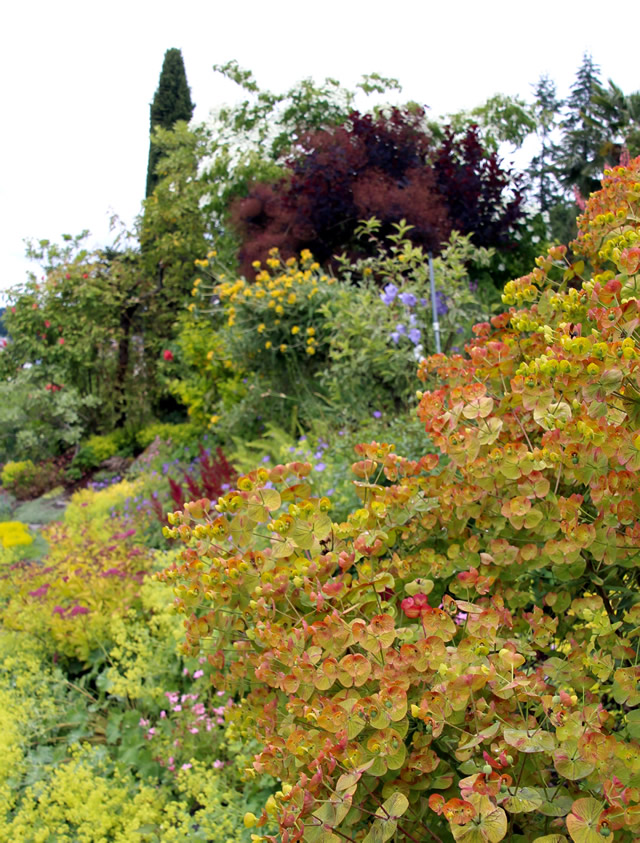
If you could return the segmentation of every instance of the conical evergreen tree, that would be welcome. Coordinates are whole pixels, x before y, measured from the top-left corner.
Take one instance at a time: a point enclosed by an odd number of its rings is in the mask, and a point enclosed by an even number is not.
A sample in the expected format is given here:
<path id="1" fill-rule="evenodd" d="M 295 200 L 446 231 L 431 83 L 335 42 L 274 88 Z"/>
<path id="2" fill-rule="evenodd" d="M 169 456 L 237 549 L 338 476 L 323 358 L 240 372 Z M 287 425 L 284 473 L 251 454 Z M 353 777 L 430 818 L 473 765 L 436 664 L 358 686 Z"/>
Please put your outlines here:
<path id="1" fill-rule="evenodd" d="M 594 121 L 595 113 L 592 97 L 600 86 L 599 69 L 589 54 L 585 54 L 569 96 L 566 102 L 566 117 L 562 124 L 563 135 L 556 161 L 561 182 L 568 191 L 577 188 L 586 199 L 592 191 L 599 189 L 604 162 L 606 131 Z"/>
<path id="2" fill-rule="evenodd" d="M 160 151 L 153 141 L 154 129 L 158 126 L 169 129 L 179 120 L 190 121 L 195 106 L 192 102 L 181 51 L 175 47 L 166 51 L 160 76 L 158 88 L 155 93 L 153 101 L 150 106 L 150 144 L 145 197 L 149 197 L 157 184 L 156 168 L 160 157 Z"/>
<path id="3" fill-rule="evenodd" d="M 534 87 L 534 91 L 536 99 L 534 106 L 537 125 L 537 134 L 540 141 L 540 153 L 532 159 L 529 172 L 538 206 L 541 212 L 548 212 L 557 201 L 560 192 L 556 175 L 556 169 L 553 162 L 558 153 L 558 148 L 553 139 L 553 134 L 558 125 L 560 110 L 563 104 L 557 97 L 555 84 L 547 75 L 542 75 Z"/>

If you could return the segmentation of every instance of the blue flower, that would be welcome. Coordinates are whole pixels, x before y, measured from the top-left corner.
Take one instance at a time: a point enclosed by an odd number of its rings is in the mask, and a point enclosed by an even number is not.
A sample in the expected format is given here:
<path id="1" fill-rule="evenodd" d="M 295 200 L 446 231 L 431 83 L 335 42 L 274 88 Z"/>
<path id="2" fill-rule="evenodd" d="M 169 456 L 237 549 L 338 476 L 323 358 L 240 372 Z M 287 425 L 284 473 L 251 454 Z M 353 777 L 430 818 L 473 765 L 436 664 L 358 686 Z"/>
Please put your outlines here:
<path id="1" fill-rule="evenodd" d="M 325 470 L 326 468 L 326 464 L 320 462 L 316 464 L 315 469 L 316 471 L 321 472 Z"/>
<path id="2" fill-rule="evenodd" d="M 439 317 L 444 316 L 448 312 L 448 308 L 444 294 L 440 291 L 436 291 L 436 315 Z"/>
<path id="3" fill-rule="evenodd" d="M 415 295 L 409 292 L 404 293 L 400 294 L 399 298 L 405 306 L 409 307 L 413 307 L 417 304 L 417 300 Z"/>
<path id="4" fill-rule="evenodd" d="M 389 334 L 389 338 L 396 346 L 399 340 L 400 336 L 398 332 L 395 331 Z"/>
<path id="5" fill-rule="evenodd" d="M 378 419 L 382 417 L 382 412 L 378 410 L 372 412 L 372 414 L 374 418 Z"/>
<path id="6" fill-rule="evenodd" d="M 409 331 L 408 337 L 415 346 L 420 342 L 421 338 L 421 332 L 419 328 L 414 328 Z"/>
<path id="7" fill-rule="evenodd" d="M 406 333 L 406 329 L 404 324 L 400 323 L 398 323 L 395 327 L 395 331 L 399 334 L 403 335 Z"/>
<path id="8" fill-rule="evenodd" d="M 398 293 L 398 289 L 395 284 L 390 283 L 385 286 L 382 293 L 380 293 L 380 297 L 384 304 L 388 306 L 392 304 L 396 297 Z"/>

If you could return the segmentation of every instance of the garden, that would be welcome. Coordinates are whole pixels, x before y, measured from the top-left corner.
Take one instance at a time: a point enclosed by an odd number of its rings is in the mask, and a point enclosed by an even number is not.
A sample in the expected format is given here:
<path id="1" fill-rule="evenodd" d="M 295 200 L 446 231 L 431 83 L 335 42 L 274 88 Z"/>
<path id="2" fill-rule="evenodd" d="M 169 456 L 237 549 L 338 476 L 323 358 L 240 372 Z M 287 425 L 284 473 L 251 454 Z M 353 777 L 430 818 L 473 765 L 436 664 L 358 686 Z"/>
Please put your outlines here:
<path id="1" fill-rule="evenodd" d="M 67 843 L 206 841 L 210 843 L 567 842 L 640 840 L 640 132 L 636 99 L 602 86 L 586 56 L 567 104 L 557 102 L 551 81 L 540 80 L 534 104 L 503 96 L 440 124 L 415 105 L 356 111 L 353 93 L 333 81 L 304 83 L 280 95 L 264 90 L 234 63 L 217 69 L 243 86 L 247 100 L 202 126 L 191 126 L 183 89 L 181 116 L 153 130 L 147 195 L 135 232 L 120 232 L 110 248 L 90 251 L 83 234 L 29 245 L 39 269 L 10 294 L 0 351 L 0 841 Z M 542 151 L 523 174 L 510 170 L 498 154 L 501 143 L 517 144 L 535 133 Z M 362 81 L 362 92 L 385 93 L 398 84 L 373 74 Z M 592 146 L 576 169 L 575 151 L 591 131 Z M 175 70 L 180 51 L 169 50 L 162 73 Z"/>

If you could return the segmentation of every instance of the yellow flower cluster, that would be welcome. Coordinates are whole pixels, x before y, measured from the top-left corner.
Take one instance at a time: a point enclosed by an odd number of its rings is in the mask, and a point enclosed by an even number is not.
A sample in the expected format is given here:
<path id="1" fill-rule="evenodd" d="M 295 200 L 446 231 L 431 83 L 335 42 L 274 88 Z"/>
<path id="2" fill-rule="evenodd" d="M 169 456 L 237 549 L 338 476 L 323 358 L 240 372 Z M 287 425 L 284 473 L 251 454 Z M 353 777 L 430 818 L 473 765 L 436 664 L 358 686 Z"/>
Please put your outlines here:
<path id="1" fill-rule="evenodd" d="M 33 540 L 26 525 L 21 522 L 13 521 L 9 522 L 0 522 L 0 547 L 7 549 L 16 546 L 23 546 L 31 544 Z"/>
<path id="2" fill-rule="evenodd" d="M 309 319 L 314 317 L 317 307 L 313 302 L 314 298 L 322 293 L 326 295 L 328 287 L 336 283 L 336 279 L 323 273 L 308 249 L 302 252 L 299 259 L 293 257 L 283 260 L 276 249 L 272 249 L 264 267 L 258 260 L 252 265 L 258 270 L 255 282 L 251 283 L 240 277 L 233 281 L 220 279 L 214 290 L 226 307 L 227 326 L 266 335 L 259 350 L 277 350 L 281 353 L 302 348 L 307 356 L 314 356 L 317 350 L 316 328 L 298 324 L 298 320 L 308 323 Z M 297 342 L 285 341 L 287 335 L 298 338 Z M 286 325 L 287 320 L 295 321 L 293 325 Z M 194 292 L 198 293 L 198 286 L 194 286 Z M 256 317 L 261 318 L 256 325 Z"/>

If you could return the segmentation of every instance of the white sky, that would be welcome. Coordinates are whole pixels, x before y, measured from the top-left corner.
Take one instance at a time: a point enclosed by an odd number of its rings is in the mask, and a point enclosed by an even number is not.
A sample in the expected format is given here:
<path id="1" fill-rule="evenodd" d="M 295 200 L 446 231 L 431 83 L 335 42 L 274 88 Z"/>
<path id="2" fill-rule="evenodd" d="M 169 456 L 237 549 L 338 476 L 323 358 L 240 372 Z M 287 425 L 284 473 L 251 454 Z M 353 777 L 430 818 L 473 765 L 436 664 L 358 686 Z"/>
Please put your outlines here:
<path id="1" fill-rule="evenodd" d="M 149 106 L 156 88 L 166 48 L 181 48 L 198 120 L 205 120 L 211 108 L 239 97 L 239 89 L 213 74 L 212 65 L 233 59 L 253 70 L 260 85 L 280 92 L 305 77 L 334 77 L 351 87 L 367 72 L 397 77 L 404 88 L 398 101 L 414 100 L 431 107 L 434 116 L 479 104 L 496 92 L 529 96 L 532 84 L 545 72 L 557 82 L 559 95 L 566 96 L 585 51 L 591 52 L 605 79 L 612 78 L 627 93 L 640 89 L 637 55 L 618 28 L 637 18 L 637 0 L 620 0 L 607 12 L 596 2 L 498 0 L 442 2 L 411 0 L 396 4 L 381 0 L 322 0 L 313 4 L 299 0 L 183 0 L 87 2 L 26 0 L 6 5 L 0 19 L 0 71 L 4 89 L 1 104 L 4 116 L 0 146 L 4 171 L 0 180 L 0 291 L 23 281 L 29 264 L 24 258 L 24 237 L 58 239 L 61 234 L 90 229 L 96 244 L 109 242 L 108 221 L 114 211 L 129 225 L 139 210 L 144 191 L 148 151 Z"/>

